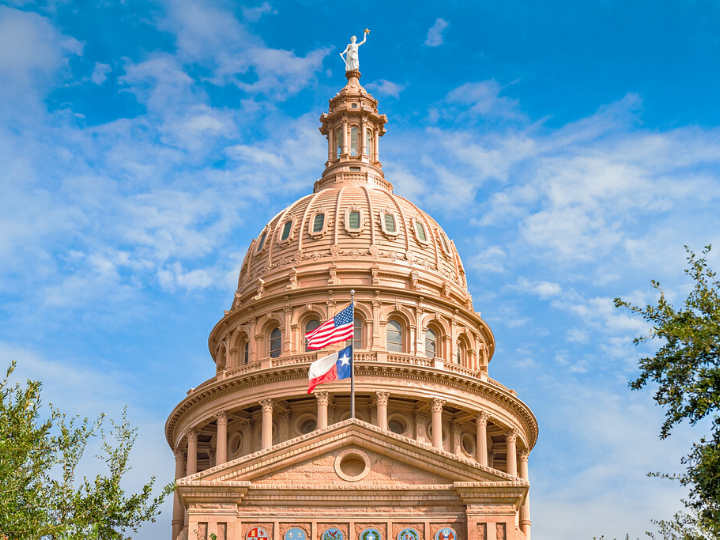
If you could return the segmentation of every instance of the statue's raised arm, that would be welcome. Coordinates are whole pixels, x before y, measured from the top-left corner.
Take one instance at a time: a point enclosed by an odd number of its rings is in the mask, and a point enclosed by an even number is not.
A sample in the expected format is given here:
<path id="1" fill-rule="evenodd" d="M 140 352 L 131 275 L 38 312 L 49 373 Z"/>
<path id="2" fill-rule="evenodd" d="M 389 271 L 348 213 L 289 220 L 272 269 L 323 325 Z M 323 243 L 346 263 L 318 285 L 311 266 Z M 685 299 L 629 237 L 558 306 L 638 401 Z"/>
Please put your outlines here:
<path id="1" fill-rule="evenodd" d="M 367 28 L 364 32 L 364 38 L 362 42 L 356 44 L 356 36 L 351 36 L 351 43 L 347 45 L 346 49 L 340 54 L 341 57 L 345 63 L 346 71 L 355 71 L 359 70 L 359 64 L 358 47 L 366 42 L 366 38 L 369 31 Z"/>

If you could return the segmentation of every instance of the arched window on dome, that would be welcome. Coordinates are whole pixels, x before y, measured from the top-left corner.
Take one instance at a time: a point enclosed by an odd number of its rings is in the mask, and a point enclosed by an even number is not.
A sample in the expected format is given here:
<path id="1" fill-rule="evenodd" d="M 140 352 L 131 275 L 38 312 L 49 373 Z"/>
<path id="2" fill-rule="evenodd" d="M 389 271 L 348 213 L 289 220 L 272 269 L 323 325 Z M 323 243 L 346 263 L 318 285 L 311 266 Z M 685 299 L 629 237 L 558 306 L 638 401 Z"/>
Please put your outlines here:
<path id="1" fill-rule="evenodd" d="M 256 253 L 258 253 L 263 249 L 265 242 L 267 234 L 267 230 L 263 232 L 260 238 L 258 243 L 258 247 L 256 251 Z"/>
<path id="2" fill-rule="evenodd" d="M 353 346 L 354 350 L 364 349 L 363 336 L 363 321 L 356 316 L 354 320 Z"/>
<path id="3" fill-rule="evenodd" d="M 305 324 L 304 335 L 318 328 L 321 324 L 319 320 L 317 319 L 312 319 Z M 308 352 L 315 349 L 309 349 L 307 345 L 307 340 L 305 340 L 305 351 Z"/>
<path id="4" fill-rule="evenodd" d="M 387 352 L 403 352 L 403 331 L 401 323 L 395 320 L 389 320 L 387 324 L 386 336 L 387 338 Z"/>
<path id="5" fill-rule="evenodd" d="M 367 130 L 366 128 L 366 138 L 365 143 L 367 155 L 372 157 L 373 155 L 373 134 L 372 130 L 368 128 Z"/>
<path id="6" fill-rule="evenodd" d="M 343 132 L 342 128 L 338 128 L 335 132 L 336 152 L 334 157 L 339 158 L 342 153 L 343 143 Z"/>
<path id="7" fill-rule="evenodd" d="M 283 226 L 281 235 L 280 239 L 281 241 L 285 241 L 289 238 L 291 230 L 292 230 L 292 220 L 288 220 L 290 221 L 285 222 Z"/>
<path id="8" fill-rule="evenodd" d="M 463 364 L 463 361 L 465 357 L 465 353 L 464 346 L 461 340 L 458 340 L 456 344 L 456 357 L 455 362 L 460 365 Z"/>
<path id="9" fill-rule="evenodd" d="M 279 357 L 281 353 L 282 340 L 282 336 L 281 331 L 279 327 L 275 327 L 270 333 L 269 347 L 270 357 L 275 358 Z"/>
<path id="10" fill-rule="evenodd" d="M 243 363 L 248 365 L 249 361 L 249 343 L 250 342 L 246 341 L 243 348 Z"/>
<path id="11" fill-rule="evenodd" d="M 324 227 L 325 213 L 316 213 L 313 219 L 312 232 L 314 233 L 318 233 L 322 231 Z"/>
<path id="12" fill-rule="evenodd" d="M 425 333 L 425 355 L 431 359 L 435 357 L 437 353 L 437 335 L 433 329 L 428 328 Z"/>
<path id="13" fill-rule="evenodd" d="M 358 127 L 353 126 L 350 130 L 350 156 L 358 156 L 360 152 L 359 151 L 359 132 Z"/>
<path id="14" fill-rule="evenodd" d="M 355 230 L 360 228 L 360 211 L 354 210 L 349 212 L 349 220 L 348 218 L 349 225 L 349 229 Z"/>

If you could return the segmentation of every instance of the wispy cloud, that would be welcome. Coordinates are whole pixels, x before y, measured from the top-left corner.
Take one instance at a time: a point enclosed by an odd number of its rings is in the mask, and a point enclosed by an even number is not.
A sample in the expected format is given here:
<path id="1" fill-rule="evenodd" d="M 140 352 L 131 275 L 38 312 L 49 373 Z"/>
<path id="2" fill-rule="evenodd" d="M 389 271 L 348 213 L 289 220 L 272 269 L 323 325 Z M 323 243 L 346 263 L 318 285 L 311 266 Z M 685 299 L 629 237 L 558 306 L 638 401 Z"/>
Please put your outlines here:
<path id="1" fill-rule="evenodd" d="M 405 89 L 406 86 L 383 79 L 381 79 L 376 82 L 371 83 L 367 85 L 367 88 L 381 95 L 387 95 L 395 97 L 399 97 L 400 92 Z"/>
<path id="2" fill-rule="evenodd" d="M 450 23 L 439 17 L 428 31 L 426 40 L 424 45 L 431 47 L 436 47 L 444 44 L 443 33 Z"/>

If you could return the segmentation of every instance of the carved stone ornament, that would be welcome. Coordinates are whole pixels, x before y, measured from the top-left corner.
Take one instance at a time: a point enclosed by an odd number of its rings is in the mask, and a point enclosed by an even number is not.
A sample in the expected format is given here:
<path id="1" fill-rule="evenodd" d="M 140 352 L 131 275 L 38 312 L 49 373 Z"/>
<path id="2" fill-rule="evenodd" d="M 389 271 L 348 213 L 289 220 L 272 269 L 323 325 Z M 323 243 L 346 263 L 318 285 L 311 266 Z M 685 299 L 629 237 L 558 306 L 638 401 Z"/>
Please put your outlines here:
<path id="1" fill-rule="evenodd" d="M 442 412 L 444 405 L 447 401 L 440 398 L 433 398 L 431 402 L 431 408 L 432 412 Z"/>
<path id="2" fill-rule="evenodd" d="M 523 449 L 518 453 L 518 457 L 521 462 L 527 462 L 529 459 L 530 451 L 526 449 Z"/>
<path id="3" fill-rule="evenodd" d="M 329 393 L 325 391 L 323 392 L 318 392 L 315 394 L 318 404 L 322 406 L 327 406 L 329 401 Z"/>
<path id="4" fill-rule="evenodd" d="M 411 289 L 416 290 L 420 290 L 421 288 L 419 284 L 419 273 L 417 270 L 413 270 L 410 274 L 410 283 Z"/>
<path id="5" fill-rule="evenodd" d="M 488 413 L 485 411 L 481 411 L 476 415 L 476 420 L 478 425 L 487 425 L 488 421 L 490 417 Z"/>
<path id="6" fill-rule="evenodd" d="M 261 400 L 259 402 L 260 406 L 261 405 L 263 413 L 264 412 L 273 412 L 274 402 L 271 398 L 266 398 Z"/>
<path id="7" fill-rule="evenodd" d="M 229 418 L 227 413 L 223 411 L 221 411 L 215 415 L 216 421 L 217 421 L 217 425 L 227 425 L 228 423 L 228 418 Z"/>
<path id="8" fill-rule="evenodd" d="M 379 267 L 375 263 L 371 269 L 372 281 L 373 286 L 374 285 L 378 285 L 380 284 L 379 273 Z"/>
<path id="9" fill-rule="evenodd" d="M 512 442 L 516 442 L 517 439 L 519 435 L 518 431 L 514 429 L 512 429 L 505 432 L 506 441 L 509 443 Z"/>
<path id="10" fill-rule="evenodd" d="M 450 290 L 450 286 L 449 282 L 445 281 L 443 283 L 442 291 L 442 295 L 446 298 L 450 298 L 451 295 Z"/>
<path id="11" fill-rule="evenodd" d="M 264 293 L 264 286 L 265 282 L 262 278 L 258 278 L 258 282 L 259 284 L 256 295 L 252 298 L 255 300 L 260 300 L 262 297 Z"/>
<path id="12" fill-rule="evenodd" d="M 291 267 L 289 275 L 289 283 L 286 287 L 287 290 L 293 290 L 298 288 L 298 271 L 293 267 Z"/>
<path id="13" fill-rule="evenodd" d="M 199 434 L 200 433 L 196 430 L 192 429 L 187 432 L 187 438 L 188 442 L 192 441 L 193 442 L 197 442 Z"/>
<path id="14" fill-rule="evenodd" d="M 379 250 L 377 246 L 375 245 L 371 245 L 368 251 L 370 256 L 375 260 L 379 257 Z"/>
<path id="15" fill-rule="evenodd" d="M 375 398 L 377 405 L 387 405 L 390 396 L 390 392 L 376 391 L 375 394 Z"/>

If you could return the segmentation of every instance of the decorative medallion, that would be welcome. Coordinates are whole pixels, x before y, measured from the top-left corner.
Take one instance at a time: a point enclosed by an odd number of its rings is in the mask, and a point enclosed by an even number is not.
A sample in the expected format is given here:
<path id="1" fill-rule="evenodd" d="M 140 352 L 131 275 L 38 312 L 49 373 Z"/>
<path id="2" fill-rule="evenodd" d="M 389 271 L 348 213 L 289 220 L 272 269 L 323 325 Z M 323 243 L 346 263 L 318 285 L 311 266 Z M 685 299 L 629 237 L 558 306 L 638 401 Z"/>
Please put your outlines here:
<path id="1" fill-rule="evenodd" d="M 264 528 L 260 527 L 256 527 L 249 530 L 246 536 L 246 540 L 268 540 L 269 536 L 267 532 Z"/>
<path id="2" fill-rule="evenodd" d="M 284 540 L 306 540 L 306 535 L 305 531 L 299 528 L 295 527 L 290 529 L 286 532 L 284 536 Z"/>
<path id="3" fill-rule="evenodd" d="M 382 540 L 382 536 L 378 530 L 373 528 L 370 528 L 363 530 L 359 537 L 360 540 Z"/>
<path id="4" fill-rule="evenodd" d="M 401 531 L 398 535 L 397 540 L 419 540 L 419 533 L 414 529 L 410 528 L 406 528 Z"/>
<path id="5" fill-rule="evenodd" d="M 342 532 L 335 528 L 330 528 L 325 531 L 322 535 L 321 540 L 344 540 L 344 536 Z"/>
<path id="6" fill-rule="evenodd" d="M 441 528 L 435 535 L 434 540 L 456 540 L 457 536 L 455 532 L 452 528 Z"/>

